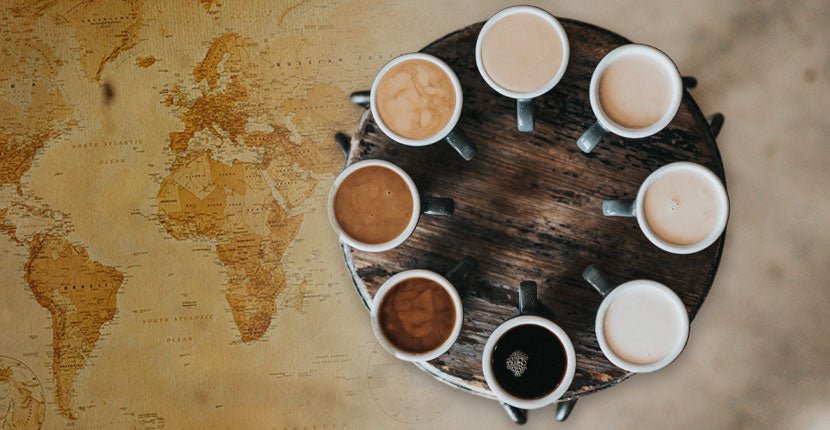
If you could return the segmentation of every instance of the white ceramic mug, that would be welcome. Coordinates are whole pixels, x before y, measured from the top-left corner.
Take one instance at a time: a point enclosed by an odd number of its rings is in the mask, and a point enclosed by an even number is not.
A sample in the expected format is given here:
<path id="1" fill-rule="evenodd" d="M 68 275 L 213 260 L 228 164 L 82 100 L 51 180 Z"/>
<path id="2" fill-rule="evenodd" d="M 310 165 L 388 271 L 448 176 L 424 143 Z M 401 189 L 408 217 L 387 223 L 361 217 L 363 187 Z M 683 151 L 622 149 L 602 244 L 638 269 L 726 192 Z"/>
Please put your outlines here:
<path id="1" fill-rule="evenodd" d="M 455 73 L 445 62 L 434 56 L 423 53 L 408 53 L 395 58 L 386 64 L 379 72 L 375 78 L 370 91 L 370 107 L 373 117 L 380 128 L 388 137 L 401 144 L 412 146 L 424 146 L 432 144 L 443 139 L 467 161 L 473 159 L 477 152 L 477 147 L 471 142 L 466 137 L 456 126 L 460 117 L 463 103 L 463 95 L 460 83 Z M 453 112 L 449 121 L 441 130 L 433 135 L 423 139 L 412 139 L 401 135 L 393 131 L 383 120 L 379 114 L 377 107 L 377 90 L 383 78 L 392 68 L 401 63 L 409 60 L 422 60 L 430 62 L 442 69 L 448 76 L 453 87 L 456 101 Z"/>
<path id="2" fill-rule="evenodd" d="M 578 147 L 585 153 L 590 153 L 608 132 L 627 138 L 636 139 L 644 138 L 655 134 L 667 126 L 677 113 L 683 96 L 683 88 L 682 79 L 676 65 L 665 53 L 651 46 L 636 44 L 629 44 L 618 47 L 611 51 L 599 62 L 592 75 L 589 90 L 589 97 L 592 110 L 597 120 L 577 141 Z M 600 103 L 599 90 L 600 79 L 607 68 L 615 62 L 630 55 L 642 55 L 647 56 L 662 65 L 670 80 L 671 99 L 667 108 L 661 118 L 651 125 L 641 128 L 628 128 L 616 123 L 605 114 Z"/>
<path id="3" fill-rule="evenodd" d="M 570 338 L 562 328 L 550 320 L 534 314 L 537 308 L 536 283 L 526 281 L 521 283 L 519 294 L 519 305 L 520 315 L 505 322 L 495 329 L 486 342 L 482 358 L 482 367 L 487 384 L 500 401 L 514 407 L 524 409 L 537 409 L 554 403 L 566 393 L 573 380 L 576 368 L 576 356 L 573 344 Z M 510 330 L 521 325 L 535 325 L 547 329 L 561 342 L 566 355 L 566 367 L 561 380 L 554 390 L 543 397 L 530 399 L 517 397 L 511 394 L 499 385 L 491 363 L 493 352 L 501 337 Z"/>
<path id="4" fill-rule="evenodd" d="M 687 343 L 689 334 L 689 321 L 686 309 L 680 298 L 671 289 L 660 283 L 649 280 L 635 280 L 624 283 L 616 287 L 612 287 L 605 275 L 597 267 L 591 265 L 583 273 L 583 277 L 603 298 L 596 315 L 595 328 L 597 339 L 601 349 L 610 362 L 618 367 L 630 372 L 645 373 L 653 372 L 663 368 L 672 363 L 684 349 Z M 633 362 L 624 358 L 612 348 L 606 335 L 606 316 L 610 308 L 616 304 L 619 297 L 634 290 L 638 290 L 659 296 L 670 304 L 672 323 L 676 323 L 676 333 L 671 334 L 675 337 L 672 345 L 667 345 L 669 349 L 667 353 L 653 361 Z M 636 333 L 632 336 L 644 337 L 644 333 Z M 641 312 L 648 313 L 647 309 L 640 309 Z M 663 326 L 670 326 L 667 320 Z"/>
<path id="5" fill-rule="evenodd" d="M 371 159 L 357 162 L 350 165 L 340 173 L 334 182 L 328 197 L 328 214 L 330 222 L 340 239 L 347 244 L 359 250 L 371 252 L 380 252 L 392 249 L 400 245 L 413 233 L 422 214 L 437 215 L 451 215 L 454 211 L 454 202 L 451 198 L 429 197 L 421 197 L 419 191 L 411 177 L 402 169 L 395 164 L 382 160 Z M 391 240 L 383 243 L 377 244 L 364 243 L 350 236 L 341 226 L 336 217 L 334 206 L 334 202 L 338 189 L 345 179 L 358 170 L 373 166 L 379 166 L 387 168 L 395 172 L 405 181 L 412 198 L 412 213 L 406 228 L 397 236 Z"/>
<path id="6" fill-rule="evenodd" d="M 651 173 L 640 186 L 635 200 L 604 200 L 602 204 L 602 211 L 605 216 L 636 217 L 639 226 L 643 233 L 653 244 L 666 251 L 677 254 L 689 254 L 701 251 L 709 246 L 719 238 L 725 229 L 729 214 L 729 203 L 727 193 L 722 181 L 712 171 L 701 165 L 689 162 L 674 162 L 666 165 Z M 715 227 L 706 238 L 697 243 L 686 245 L 680 245 L 669 242 L 659 237 L 649 225 L 645 215 L 644 205 L 646 190 L 658 179 L 667 173 L 686 169 L 695 172 L 710 181 L 716 193 L 721 209 Z"/>
<path id="7" fill-rule="evenodd" d="M 515 6 L 504 9 L 493 16 L 483 25 L 478 37 L 476 47 L 476 61 L 479 72 L 488 85 L 500 94 L 517 100 L 517 124 L 519 131 L 530 132 L 534 130 L 534 110 L 533 99 L 546 93 L 556 86 L 563 76 L 568 66 L 570 49 L 568 36 L 560 22 L 553 16 L 545 10 L 531 6 Z M 562 47 L 562 61 L 558 70 L 545 85 L 532 92 L 515 92 L 503 87 L 493 80 L 487 73 L 482 60 L 482 43 L 488 31 L 499 21 L 515 13 L 529 13 L 537 15 L 547 21 L 557 33 L 561 41 Z"/>
<path id="8" fill-rule="evenodd" d="M 429 270 L 415 269 L 398 273 L 384 282 L 375 295 L 371 306 L 370 315 L 372 327 L 377 340 L 385 350 L 399 359 L 412 362 L 428 361 L 438 357 L 448 351 L 457 340 L 461 330 L 463 321 L 463 306 L 455 285 L 468 278 L 477 265 L 476 260 L 471 257 L 467 256 L 444 276 Z M 384 299 L 392 289 L 405 280 L 414 278 L 425 278 L 435 282 L 443 287 L 449 295 L 453 303 L 455 315 L 453 330 L 449 336 L 443 343 L 433 350 L 420 353 L 414 353 L 403 350 L 390 341 L 383 332 L 380 319 L 380 309 Z"/>

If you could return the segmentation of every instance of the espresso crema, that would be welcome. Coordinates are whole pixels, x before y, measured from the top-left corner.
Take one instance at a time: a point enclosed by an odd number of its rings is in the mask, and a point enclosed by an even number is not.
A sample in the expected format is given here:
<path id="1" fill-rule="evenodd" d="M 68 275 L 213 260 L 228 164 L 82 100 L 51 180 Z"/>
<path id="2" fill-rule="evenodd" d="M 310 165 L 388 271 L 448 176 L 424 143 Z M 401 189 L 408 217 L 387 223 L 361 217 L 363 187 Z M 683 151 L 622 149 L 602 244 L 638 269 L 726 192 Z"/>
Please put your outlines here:
<path id="1" fill-rule="evenodd" d="M 382 166 L 369 166 L 354 171 L 345 178 L 337 189 L 334 200 L 334 209 L 336 221 L 347 235 L 360 242 L 373 245 L 386 243 L 398 237 L 407 227 L 413 214 L 414 204 L 412 192 L 403 178 L 397 172 Z"/>

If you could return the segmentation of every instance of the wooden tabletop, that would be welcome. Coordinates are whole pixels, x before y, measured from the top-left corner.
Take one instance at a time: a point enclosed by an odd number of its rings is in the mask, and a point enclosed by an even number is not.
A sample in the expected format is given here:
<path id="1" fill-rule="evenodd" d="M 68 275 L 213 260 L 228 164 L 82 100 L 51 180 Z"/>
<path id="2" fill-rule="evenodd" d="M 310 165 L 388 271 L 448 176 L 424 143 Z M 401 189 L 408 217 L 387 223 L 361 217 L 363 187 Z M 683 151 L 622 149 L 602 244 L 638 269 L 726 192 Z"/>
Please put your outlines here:
<path id="1" fill-rule="evenodd" d="M 480 395 L 493 397 L 482 375 L 481 358 L 486 339 L 498 325 L 517 315 L 517 287 L 522 280 L 536 281 L 547 316 L 562 327 L 573 340 L 577 356 L 577 372 L 564 400 L 616 385 L 630 374 L 614 366 L 602 354 L 594 332 L 595 314 L 601 299 L 580 276 L 589 263 L 599 266 L 616 284 L 635 279 L 652 279 L 668 286 L 681 297 L 692 320 L 702 305 L 717 270 L 724 243 L 724 236 L 704 251 L 690 255 L 673 255 L 653 246 L 640 231 L 634 219 L 603 217 L 600 208 L 604 198 L 634 198 L 641 182 L 661 165 L 677 161 L 692 161 L 704 165 L 724 179 L 723 165 L 711 129 L 692 97 L 686 92 L 676 117 L 666 129 L 648 139 L 630 140 L 610 135 L 590 154 L 581 153 L 574 142 L 594 120 L 587 94 L 592 71 L 601 58 L 614 47 L 631 42 L 619 35 L 586 23 L 561 18 L 571 44 L 570 62 L 563 78 L 553 90 L 536 100 L 536 131 L 522 134 L 516 130 L 515 102 L 489 88 L 477 71 L 474 52 L 481 22 L 448 35 L 422 50 L 446 61 L 458 75 L 465 99 L 459 126 L 480 150 L 475 159 L 467 163 L 444 142 L 418 148 L 395 144 L 378 129 L 367 110 L 352 140 L 348 163 L 366 159 L 384 159 L 399 165 L 413 177 L 422 195 L 455 198 L 456 210 L 452 217 L 423 216 L 411 238 L 394 250 L 380 253 L 361 252 L 344 245 L 344 253 L 357 289 L 367 306 L 382 283 L 397 272 L 421 267 L 444 274 L 466 254 L 475 257 L 480 263 L 472 277 L 458 287 L 464 305 L 464 323 L 458 342 L 442 357 L 418 365 L 442 381 Z"/>

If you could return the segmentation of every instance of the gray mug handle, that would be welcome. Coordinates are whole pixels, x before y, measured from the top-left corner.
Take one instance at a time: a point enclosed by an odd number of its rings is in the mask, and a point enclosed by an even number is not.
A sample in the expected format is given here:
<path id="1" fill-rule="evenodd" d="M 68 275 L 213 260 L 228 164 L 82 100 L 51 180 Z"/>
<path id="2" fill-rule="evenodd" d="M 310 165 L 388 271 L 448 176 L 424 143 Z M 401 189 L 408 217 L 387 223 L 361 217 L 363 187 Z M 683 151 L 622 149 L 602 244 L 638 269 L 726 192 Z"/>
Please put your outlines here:
<path id="1" fill-rule="evenodd" d="M 636 217 L 636 204 L 635 200 L 627 199 L 614 200 L 612 199 L 605 199 L 602 204 L 602 212 L 604 216 L 631 217 Z"/>
<path id="2" fill-rule="evenodd" d="M 445 277 L 449 282 L 455 286 L 456 284 L 460 283 L 469 277 L 473 270 L 477 267 L 478 263 L 476 259 L 470 256 L 465 256 L 461 261 L 448 272 L 446 273 Z"/>
<path id="3" fill-rule="evenodd" d="M 590 265 L 583 271 L 582 277 L 603 297 L 607 296 L 613 289 L 613 288 L 607 277 L 594 265 Z"/>
<path id="4" fill-rule="evenodd" d="M 453 214 L 455 206 L 453 198 L 431 197 L 421 197 L 421 213 L 423 214 L 432 215 L 447 216 Z"/>
<path id="5" fill-rule="evenodd" d="M 519 132 L 533 132 L 535 127 L 534 112 L 534 100 L 532 99 L 517 99 L 517 124 Z"/>
<path id="6" fill-rule="evenodd" d="M 578 146 L 584 153 L 590 153 L 609 131 L 605 128 L 597 121 L 580 136 L 577 141 Z"/>
<path id="7" fill-rule="evenodd" d="M 473 159 L 477 153 L 477 146 L 469 140 L 460 129 L 456 127 L 444 138 L 450 146 L 460 154 L 465 161 L 469 161 Z"/>
<path id="8" fill-rule="evenodd" d="M 520 283 L 519 296 L 519 301 L 518 305 L 520 314 L 525 315 L 535 313 L 538 306 L 537 291 L 536 283 L 532 281 L 523 281 Z"/>

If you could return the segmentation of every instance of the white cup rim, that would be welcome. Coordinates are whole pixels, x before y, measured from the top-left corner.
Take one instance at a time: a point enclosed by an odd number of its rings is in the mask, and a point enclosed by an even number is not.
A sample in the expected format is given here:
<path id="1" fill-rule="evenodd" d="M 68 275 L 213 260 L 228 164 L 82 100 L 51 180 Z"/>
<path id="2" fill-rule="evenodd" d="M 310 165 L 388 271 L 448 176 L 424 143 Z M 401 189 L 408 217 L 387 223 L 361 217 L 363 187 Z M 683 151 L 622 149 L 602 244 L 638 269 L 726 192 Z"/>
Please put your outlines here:
<path id="1" fill-rule="evenodd" d="M 650 136 L 660 131 L 668 125 L 676 115 L 683 98 L 683 89 L 682 80 L 678 68 L 670 57 L 658 49 L 651 46 L 639 44 L 627 44 L 614 49 L 604 56 L 597 66 L 592 74 L 589 90 L 589 97 L 592 110 L 598 121 L 604 128 L 615 134 L 623 137 L 636 139 Z M 599 81 L 605 70 L 614 62 L 625 56 L 638 54 L 648 56 L 656 60 L 663 66 L 669 77 L 672 96 L 668 109 L 658 121 L 646 127 L 640 128 L 630 128 L 620 125 L 609 118 L 604 112 L 599 101 Z"/>
<path id="2" fill-rule="evenodd" d="M 532 315 L 521 315 L 506 321 L 494 330 L 487 340 L 482 357 L 482 366 L 486 382 L 495 395 L 503 402 L 516 407 L 526 409 L 536 409 L 544 407 L 553 403 L 565 394 L 569 388 L 574 378 L 576 367 L 576 356 L 573 344 L 570 338 L 562 328 L 553 322 L 543 317 Z M 547 329 L 557 337 L 565 349 L 567 363 L 564 375 L 558 386 L 550 393 L 543 397 L 535 399 L 525 399 L 514 396 L 500 387 L 493 371 L 491 361 L 493 351 L 499 339 L 509 330 L 520 325 L 536 325 Z"/>
<path id="3" fill-rule="evenodd" d="M 402 169 L 396 165 L 385 160 L 369 159 L 354 163 L 345 168 L 336 178 L 329 193 L 327 209 L 329 221 L 341 240 L 356 249 L 369 252 L 380 252 L 392 249 L 403 243 L 414 231 L 420 218 L 421 208 L 419 191 L 411 177 Z M 336 217 L 334 206 L 334 201 L 340 186 L 345 179 L 357 170 L 372 166 L 379 166 L 387 168 L 398 174 L 405 182 L 411 194 L 413 201 L 413 210 L 409 221 L 405 229 L 397 236 L 388 242 L 377 244 L 364 243 L 350 236 L 340 225 Z"/>
<path id="4" fill-rule="evenodd" d="M 699 164 L 690 162 L 675 162 L 663 166 L 650 174 L 639 188 L 635 203 L 635 214 L 640 228 L 646 236 L 653 244 L 666 251 L 677 254 L 692 254 L 707 248 L 719 238 L 725 229 L 729 215 L 729 199 L 724 185 L 720 178 L 707 168 Z M 717 198 L 723 209 L 715 227 L 706 238 L 695 244 L 679 245 L 669 242 L 659 237 L 649 226 L 645 215 L 644 202 L 647 189 L 658 179 L 664 175 L 679 170 L 689 170 L 701 175 L 711 182 L 717 194 Z"/>
<path id="5" fill-rule="evenodd" d="M 463 94 L 460 83 L 454 71 L 442 60 L 432 55 L 423 53 L 408 53 L 397 57 L 388 62 L 378 73 L 373 82 L 370 92 L 370 109 L 375 122 L 386 135 L 395 141 L 399 143 L 411 146 L 424 146 L 432 144 L 444 138 L 454 129 L 457 124 L 461 114 L 463 101 Z M 389 70 L 398 64 L 402 62 L 416 59 L 428 61 L 436 65 L 440 68 L 448 75 L 453 86 L 456 101 L 452 115 L 448 123 L 438 132 L 424 139 L 411 139 L 396 133 L 387 126 L 379 114 L 376 101 L 377 89 L 382 79 Z"/>
<path id="6" fill-rule="evenodd" d="M 665 367 L 670 364 L 682 353 L 688 341 L 690 326 L 687 312 L 684 304 L 677 294 L 665 285 L 652 280 L 632 280 L 616 287 L 603 299 L 597 312 L 595 324 L 595 330 L 598 342 L 602 351 L 612 364 L 629 372 L 642 373 L 654 372 Z M 667 295 L 677 311 L 681 326 L 677 343 L 671 353 L 656 362 L 646 364 L 632 363 L 622 358 L 612 350 L 606 339 L 604 329 L 604 321 L 609 307 L 622 292 L 636 288 L 650 288 L 655 289 Z"/>
<path id="7" fill-rule="evenodd" d="M 515 99 L 530 99 L 543 95 L 555 87 L 562 78 L 568 66 L 570 50 L 569 41 L 567 34 L 558 19 L 543 9 L 532 6 L 513 6 L 502 10 L 489 18 L 480 31 L 478 37 L 475 50 L 476 62 L 479 73 L 490 87 L 502 95 Z M 498 84 L 488 75 L 483 64 L 482 55 L 482 45 L 484 36 L 495 23 L 508 16 L 517 13 L 532 13 L 546 20 L 556 31 L 560 39 L 562 46 L 563 57 L 559 68 L 555 75 L 543 86 L 536 90 L 529 92 L 518 92 L 507 89 Z"/>
<path id="8" fill-rule="evenodd" d="M 444 277 L 432 271 L 420 269 L 414 269 L 398 273 L 391 277 L 379 288 L 372 301 L 370 315 L 372 328 L 379 343 L 385 350 L 397 358 L 405 361 L 414 362 L 428 361 L 440 356 L 449 350 L 459 337 L 463 321 L 463 308 L 460 296 L 455 287 Z M 455 318 L 453 330 L 447 339 L 435 349 L 422 353 L 413 353 L 402 350 L 389 341 L 383 333 L 380 324 L 380 307 L 383 300 L 392 288 L 403 281 L 412 278 L 425 278 L 436 282 L 446 290 L 452 299 L 455 311 Z"/>

